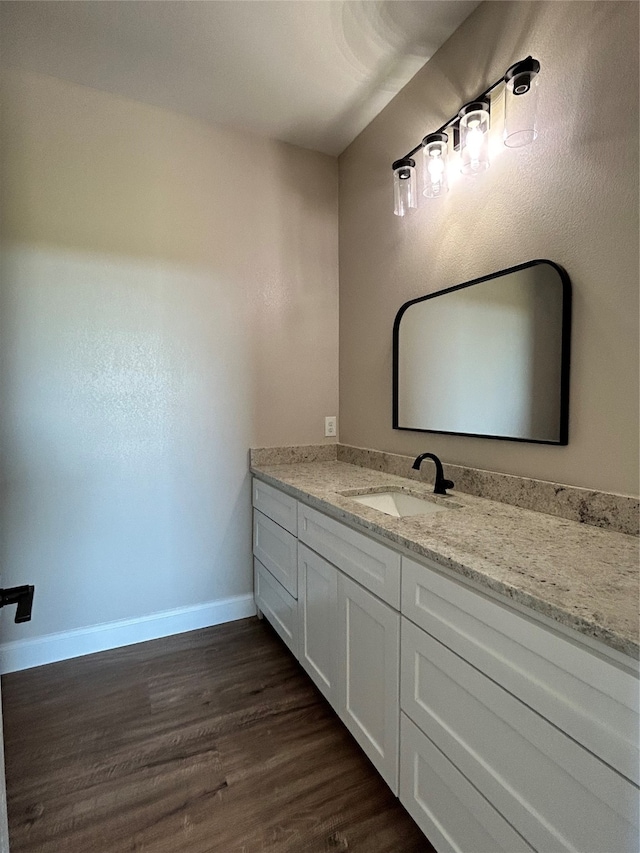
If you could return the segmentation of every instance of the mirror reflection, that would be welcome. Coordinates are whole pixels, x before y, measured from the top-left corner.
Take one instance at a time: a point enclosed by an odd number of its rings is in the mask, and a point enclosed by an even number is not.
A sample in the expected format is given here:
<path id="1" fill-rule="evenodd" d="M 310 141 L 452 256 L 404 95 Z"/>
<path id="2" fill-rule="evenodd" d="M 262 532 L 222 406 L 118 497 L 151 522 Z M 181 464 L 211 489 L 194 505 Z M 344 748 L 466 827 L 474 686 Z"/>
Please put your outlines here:
<path id="1" fill-rule="evenodd" d="M 558 444 L 568 443 L 568 378 L 571 286 L 565 270 L 550 261 L 534 261 L 413 300 L 400 308 L 394 326 L 394 428 Z"/>

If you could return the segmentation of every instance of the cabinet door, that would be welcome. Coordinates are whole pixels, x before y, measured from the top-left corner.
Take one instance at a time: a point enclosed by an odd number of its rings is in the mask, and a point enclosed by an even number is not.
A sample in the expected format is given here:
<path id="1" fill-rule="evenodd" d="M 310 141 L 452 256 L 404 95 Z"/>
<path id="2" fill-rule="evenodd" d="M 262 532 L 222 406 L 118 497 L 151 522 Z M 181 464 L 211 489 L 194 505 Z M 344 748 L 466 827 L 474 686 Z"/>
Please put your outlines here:
<path id="1" fill-rule="evenodd" d="M 438 641 L 403 617 L 402 624 L 402 709 L 429 739 L 534 849 L 548 853 L 628 853 L 639 850 L 638 821 L 638 788 L 523 703 Z"/>
<path id="2" fill-rule="evenodd" d="M 638 741 L 640 692 L 637 674 L 624 671 L 580 644 L 558 635 L 552 630 L 436 571 L 437 565 L 425 559 L 424 564 L 402 557 L 402 614 L 579 743 L 636 784 L 640 784 L 640 745 Z"/>
<path id="3" fill-rule="evenodd" d="M 320 512 L 299 502 L 298 507 L 298 534 L 299 540 L 327 559 L 345 573 L 396 609 L 400 609 L 400 571 L 401 559 L 400 554 L 368 536 L 332 519 Z"/>
<path id="4" fill-rule="evenodd" d="M 338 583 L 338 713 L 351 733 L 395 794 L 398 788 L 399 688 L 399 614 L 358 584 L 340 573 Z"/>
<path id="5" fill-rule="evenodd" d="M 254 477 L 252 493 L 253 506 L 292 534 L 297 537 L 297 501 L 290 496 Z"/>
<path id="6" fill-rule="evenodd" d="M 405 714 L 401 713 L 400 800 L 439 853 L 529 853 L 533 850 L 511 826 L 455 767 L 447 758 Z"/>
<path id="7" fill-rule="evenodd" d="M 298 659 L 298 613 L 297 602 L 258 560 L 254 557 L 254 587 L 256 604 L 294 655 Z"/>
<path id="8" fill-rule="evenodd" d="M 253 554 L 271 573 L 293 597 L 297 599 L 297 538 L 266 516 L 254 508 L 253 519 Z"/>
<path id="9" fill-rule="evenodd" d="M 315 684 L 328 701 L 335 707 L 336 703 L 336 623 L 338 572 L 336 568 L 302 544 L 298 546 L 298 612 L 299 634 L 299 660 Z"/>

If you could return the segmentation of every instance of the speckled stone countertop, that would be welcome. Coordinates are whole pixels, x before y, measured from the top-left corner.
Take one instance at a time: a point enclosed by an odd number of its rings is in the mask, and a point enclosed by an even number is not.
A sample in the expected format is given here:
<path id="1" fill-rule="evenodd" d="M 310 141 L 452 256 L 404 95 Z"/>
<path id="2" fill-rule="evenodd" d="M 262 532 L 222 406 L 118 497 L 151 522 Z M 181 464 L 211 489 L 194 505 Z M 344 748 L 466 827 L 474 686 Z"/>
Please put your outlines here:
<path id="1" fill-rule="evenodd" d="M 430 486 L 404 478 L 339 461 L 251 466 L 257 477 L 335 518 L 357 528 L 370 531 L 410 551 L 430 559 L 506 597 L 632 657 L 640 657 L 639 628 L 639 565 L 638 538 L 605 530 L 561 518 L 454 491 L 449 498 L 436 498 L 454 505 L 449 511 L 423 516 L 397 518 L 365 506 L 340 493 L 373 489 L 381 491 L 390 486 L 435 500 Z"/>

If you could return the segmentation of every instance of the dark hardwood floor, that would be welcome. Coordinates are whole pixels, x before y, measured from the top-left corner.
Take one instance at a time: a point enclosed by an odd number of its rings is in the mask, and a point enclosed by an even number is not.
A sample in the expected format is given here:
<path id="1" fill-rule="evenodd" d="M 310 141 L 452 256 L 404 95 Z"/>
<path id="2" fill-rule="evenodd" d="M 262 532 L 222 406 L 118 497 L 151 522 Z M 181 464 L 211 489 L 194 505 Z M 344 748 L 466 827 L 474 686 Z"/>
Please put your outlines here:
<path id="1" fill-rule="evenodd" d="M 363 853 L 433 853 L 433 849 L 375 772 L 333 712 L 267 624 L 251 619 L 3 676 L 3 694 L 11 853 L 255 853 L 308 853 L 345 850 Z"/>

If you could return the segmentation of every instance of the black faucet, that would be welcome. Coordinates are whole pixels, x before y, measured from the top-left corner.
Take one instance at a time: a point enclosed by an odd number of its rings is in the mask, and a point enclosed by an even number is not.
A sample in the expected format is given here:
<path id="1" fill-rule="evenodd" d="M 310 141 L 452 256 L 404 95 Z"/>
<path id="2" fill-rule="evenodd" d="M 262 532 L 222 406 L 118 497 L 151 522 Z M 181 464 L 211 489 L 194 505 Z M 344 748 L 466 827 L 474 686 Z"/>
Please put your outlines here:
<path id="1" fill-rule="evenodd" d="M 422 462 L 425 458 L 429 458 L 434 461 L 436 468 L 436 475 L 434 489 L 434 494 L 447 495 L 446 488 L 453 489 L 455 484 L 450 480 L 444 478 L 443 467 L 439 458 L 434 453 L 424 453 L 416 457 L 416 458 L 411 468 L 419 470 Z"/>

